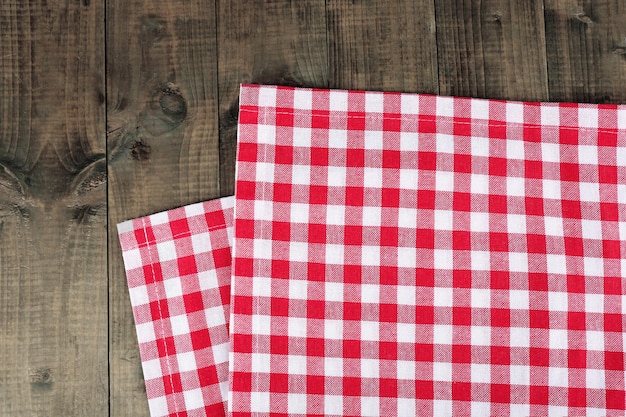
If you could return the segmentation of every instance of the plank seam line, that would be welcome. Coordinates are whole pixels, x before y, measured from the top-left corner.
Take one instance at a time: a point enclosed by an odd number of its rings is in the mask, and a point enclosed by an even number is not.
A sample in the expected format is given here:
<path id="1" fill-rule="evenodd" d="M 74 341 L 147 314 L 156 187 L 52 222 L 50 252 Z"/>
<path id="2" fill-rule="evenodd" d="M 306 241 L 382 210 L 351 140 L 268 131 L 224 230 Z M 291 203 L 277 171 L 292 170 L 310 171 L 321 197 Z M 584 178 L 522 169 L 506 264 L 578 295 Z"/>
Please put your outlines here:
<path id="1" fill-rule="evenodd" d="M 214 34 L 215 56 L 215 81 L 216 85 L 217 123 L 217 152 L 218 156 L 217 179 L 217 189 L 218 195 L 222 196 L 222 174 L 221 147 L 222 143 L 221 136 L 221 125 L 222 123 L 220 115 L 220 97 L 221 97 L 219 85 L 219 40 L 219 14 L 217 10 L 219 6 L 217 0 L 213 1 L 214 23 Z"/>
<path id="2" fill-rule="evenodd" d="M 111 365 L 111 311 L 111 270 L 110 255 L 109 251 L 110 247 L 109 208 L 110 191 L 109 182 L 109 158 L 108 135 L 108 119 L 109 113 L 108 98 L 108 46 L 107 42 L 108 36 L 107 24 L 108 10 L 108 1 L 104 0 L 102 5 L 103 9 L 103 18 L 102 27 L 104 32 L 103 36 L 104 94 L 104 146 L 106 166 L 106 176 L 107 180 L 105 185 L 106 203 L 106 246 L 107 250 L 106 263 L 107 289 L 107 387 L 108 391 L 107 412 L 107 416 L 111 417 L 111 403 L 112 388 Z"/>

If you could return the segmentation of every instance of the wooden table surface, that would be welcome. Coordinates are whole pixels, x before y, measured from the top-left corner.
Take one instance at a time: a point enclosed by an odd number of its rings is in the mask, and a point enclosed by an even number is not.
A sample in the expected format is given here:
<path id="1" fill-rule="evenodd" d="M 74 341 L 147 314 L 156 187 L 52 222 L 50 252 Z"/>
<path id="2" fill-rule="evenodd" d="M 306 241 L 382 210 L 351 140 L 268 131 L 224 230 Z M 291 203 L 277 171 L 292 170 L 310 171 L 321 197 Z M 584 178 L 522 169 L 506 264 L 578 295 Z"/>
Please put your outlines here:
<path id="1" fill-rule="evenodd" d="M 626 0 L 420 0 L 344 0 L 252 1 L 228 0 L 1 0 L 0 5 L 0 416 L 149 416 L 116 226 L 119 221 L 233 193 L 238 86 L 244 82 L 352 89 L 385 90 L 506 99 L 620 103 L 626 101 Z"/>

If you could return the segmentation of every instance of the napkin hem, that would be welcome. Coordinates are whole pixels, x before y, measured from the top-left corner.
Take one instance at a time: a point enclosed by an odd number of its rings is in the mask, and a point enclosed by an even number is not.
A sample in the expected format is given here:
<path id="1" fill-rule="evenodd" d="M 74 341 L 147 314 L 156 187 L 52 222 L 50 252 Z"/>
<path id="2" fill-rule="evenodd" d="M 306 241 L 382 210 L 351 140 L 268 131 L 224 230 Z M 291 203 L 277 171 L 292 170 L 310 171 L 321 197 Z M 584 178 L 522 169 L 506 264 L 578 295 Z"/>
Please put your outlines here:
<path id="1" fill-rule="evenodd" d="M 421 120 L 440 123 L 451 123 L 454 125 L 476 126 L 477 125 L 493 127 L 518 127 L 544 129 L 554 129 L 570 131 L 589 131 L 601 133 L 622 133 L 626 132 L 626 128 L 606 128 L 582 126 L 552 125 L 548 125 L 536 123 L 511 122 L 500 120 L 494 120 L 473 118 L 469 121 L 458 119 L 467 119 L 467 117 L 463 117 L 428 115 L 421 115 Z M 404 115 L 396 113 L 386 113 L 354 112 L 348 113 L 339 111 L 334 115 L 331 110 L 328 115 L 324 115 L 325 118 L 336 120 L 400 121 L 411 122 L 417 124 L 420 120 L 420 114 L 415 114 Z M 287 115 L 291 116 L 298 115 L 309 117 L 311 116 L 311 110 L 303 109 L 294 109 L 288 112 L 284 111 L 279 111 L 277 107 L 265 106 L 241 106 L 240 113 L 264 115 Z M 259 121 L 258 125 L 264 125 L 268 124 L 264 117 L 263 123 Z M 499 139 L 496 137 L 491 137 L 488 139 Z M 271 126 L 275 123 L 269 123 Z"/>

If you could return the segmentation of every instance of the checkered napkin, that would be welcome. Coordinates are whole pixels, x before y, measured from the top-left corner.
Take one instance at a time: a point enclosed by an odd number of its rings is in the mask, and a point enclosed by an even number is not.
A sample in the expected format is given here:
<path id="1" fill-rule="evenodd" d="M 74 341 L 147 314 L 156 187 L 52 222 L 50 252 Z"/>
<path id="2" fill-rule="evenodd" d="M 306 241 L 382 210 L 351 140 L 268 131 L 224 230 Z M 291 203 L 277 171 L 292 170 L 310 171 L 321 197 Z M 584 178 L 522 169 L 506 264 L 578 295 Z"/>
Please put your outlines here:
<path id="1" fill-rule="evenodd" d="M 229 408 L 233 416 L 292 415 L 360 416 L 469 415 L 624 415 L 625 393 L 624 377 L 626 245 L 626 106 L 523 103 L 406 94 L 317 90 L 245 85 L 241 86 L 236 188 L 232 300 Z"/>
<path id="2" fill-rule="evenodd" d="M 228 362 L 229 342 L 228 325 L 230 310 L 231 257 L 233 197 L 192 205 L 121 223 L 118 227 L 135 321 L 151 417 L 178 417 L 224 416 L 226 409 L 225 401 L 228 388 Z"/>

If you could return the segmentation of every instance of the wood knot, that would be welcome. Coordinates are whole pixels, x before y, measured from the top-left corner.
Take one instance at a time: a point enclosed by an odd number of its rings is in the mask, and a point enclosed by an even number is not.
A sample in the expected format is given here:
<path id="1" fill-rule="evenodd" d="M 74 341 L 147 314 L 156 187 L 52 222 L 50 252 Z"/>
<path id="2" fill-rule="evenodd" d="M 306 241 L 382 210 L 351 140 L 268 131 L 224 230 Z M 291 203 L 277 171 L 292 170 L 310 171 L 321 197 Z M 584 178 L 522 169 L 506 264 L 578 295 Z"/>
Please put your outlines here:
<path id="1" fill-rule="evenodd" d="M 167 35 L 167 25 L 166 20 L 162 17 L 158 15 L 154 14 L 149 14 L 140 18 L 141 22 L 141 33 L 140 38 L 143 43 L 149 46 L 155 42 L 159 41 Z"/>
<path id="2" fill-rule="evenodd" d="M 159 136 L 176 128 L 184 121 L 187 116 L 188 108 L 187 102 L 181 93 L 177 85 L 171 82 L 166 82 L 149 91 L 146 104 L 143 111 L 139 116 L 139 122 L 152 136 Z"/>
<path id="3" fill-rule="evenodd" d="M 491 20 L 496 23 L 500 23 L 502 18 L 502 13 L 499 11 L 495 11 L 491 16 Z"/>
<path id="4" fill-rule="evenodd" d="M 131 156 L 134 160 L 139 161 L 146 161 L 150 159 L 152 150 L 150 145 L 144 142 L 143 139 L 139 139 L 134 142 L 131 148 Z"/>
<path id="5" fill-rule="evenodd" d="M 626 47 L 615 47 L 612 52 L 617 55 L 624 56 L 626 55 Z"/>
<path id="6" fill-rule="evenodd" d="M 168 83 L 163 86 L 159 99 L 159 103 L 162 111 L 173 119 L 179 119 L 179 123 L 186 117 L 187 111 L 187 103 L 180 93 L 177 87 L 173 83 Z"/>
<path id="7" fill-rule="evenodd" d="M 579 21 L 582 23 L 589 25 L 594 23 L 590 16 L 583 12 L 577 12 L 574 17 Z"/>
<path id="8" fill-rule="evenodd" d="M 53 383 L 53 373 L 51 368 L 37 368 L 32 370 L 30 374 L 30 378 L 31 384 L 36 385 L 49 385 Z"/>

